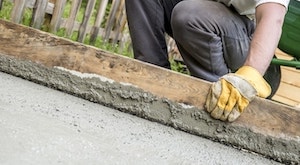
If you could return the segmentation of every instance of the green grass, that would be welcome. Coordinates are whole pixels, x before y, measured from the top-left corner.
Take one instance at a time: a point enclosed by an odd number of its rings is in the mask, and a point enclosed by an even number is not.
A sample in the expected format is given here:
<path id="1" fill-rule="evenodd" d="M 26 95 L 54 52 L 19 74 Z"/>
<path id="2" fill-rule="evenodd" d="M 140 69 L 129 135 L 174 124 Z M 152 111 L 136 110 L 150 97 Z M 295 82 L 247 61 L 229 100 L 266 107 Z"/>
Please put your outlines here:
<path id="1" fill-rule="evenodd" d="M 6 0 L 4 0 L 2 5 L 2 9 L 0 11 L 0 18 L 6 20 L 10 20 L 11 16 L 11 14 L 13 7 L 13 3 L 10 2 Z M 22 20 L 22 22 L 21 23 L 27 26 L 31 25 L 30 24 L 30 21 L 32 17 L 32 10 L 30 9 L 25 9 L 24 14 Z"/>
<path id="2" fill-rule="evenodd" d="M 5 20 L 9 20 L 10 18 L 10 12 L 12 8 L 12 4 L 10 2 L 4 1 L 3 0 L 2 9 L 0 11 L 0 18 L 1 18 Z"/>

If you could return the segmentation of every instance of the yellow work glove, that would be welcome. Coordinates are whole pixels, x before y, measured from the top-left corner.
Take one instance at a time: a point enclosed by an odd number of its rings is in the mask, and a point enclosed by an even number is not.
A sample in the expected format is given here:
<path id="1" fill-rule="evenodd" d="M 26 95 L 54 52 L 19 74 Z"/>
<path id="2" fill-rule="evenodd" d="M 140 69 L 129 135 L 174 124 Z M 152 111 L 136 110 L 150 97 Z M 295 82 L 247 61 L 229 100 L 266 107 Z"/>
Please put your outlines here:
<path id="1" fill-rule="evenodd" d="M 257 96 L 265 98 L 269 96 L 271 92 L 271 88 L 269 84 L 265 80 L 257 70 L 249 66 L 243 66 L 235 73 L 230 73 L 223 76 L 218 81 L 213 83 L 207 97 L 206 104 L 206 110 L 210 113 L 213 118 L 231 122 L 237 119 L 252 100 Z"/>

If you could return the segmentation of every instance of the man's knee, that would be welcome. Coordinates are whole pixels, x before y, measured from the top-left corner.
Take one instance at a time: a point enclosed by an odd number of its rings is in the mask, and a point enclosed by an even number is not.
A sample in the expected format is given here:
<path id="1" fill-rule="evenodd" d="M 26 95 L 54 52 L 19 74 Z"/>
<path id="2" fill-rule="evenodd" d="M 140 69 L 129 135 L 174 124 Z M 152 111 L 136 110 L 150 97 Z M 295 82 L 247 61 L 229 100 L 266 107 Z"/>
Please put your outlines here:
<path id="1" fill-rule="evenodd" d="M 177 4 L 174 9 L 172 13 L 171 24 L 175 27 L 184 27 L 188 25 L 190 26 L 197 25 L 197 26 L 203 24 L 215 24 L 222 23 L 223 20 L 224 22 L 224 13 L 228 13 L 228 8 L 223 4 L 218 2 L 212 1 L 211 1 L 210 1 L 188 0 L 190 1 L 183 1 Z"/>
<path id="2" fill-rule="evenodd" d="M 185 1 L 181 1 L 183 2 L 178 3 L 174 8 L 172 12 L 171 20 L 171 24 L 172 28 L 175 32 L 175 30 L 185 29 L 185 28 L 189 21 L 190 23 L 191 16 L 190 12 L 186 12 L 191 10 L 188 9 L 190 8 L 190 4 Z"/>

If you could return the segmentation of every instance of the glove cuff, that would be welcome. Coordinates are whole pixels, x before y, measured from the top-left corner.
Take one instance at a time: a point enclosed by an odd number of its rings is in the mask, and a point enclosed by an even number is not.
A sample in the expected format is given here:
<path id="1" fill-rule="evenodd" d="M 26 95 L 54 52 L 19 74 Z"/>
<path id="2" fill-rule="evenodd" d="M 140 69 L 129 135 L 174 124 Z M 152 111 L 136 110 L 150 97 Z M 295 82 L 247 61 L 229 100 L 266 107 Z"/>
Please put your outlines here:
<path id="1" fill-rule="evenodd" d="M 258 96 L 261 97 L 265 98 L 269 96 L 271 93 L 271 88 L 270 86 L 259 72 L 254 68 L 250 66 L 242 66 L 235 74 L 240 77 L 247 81 L 248 82 L 256 89 L 257 93 Z"/>

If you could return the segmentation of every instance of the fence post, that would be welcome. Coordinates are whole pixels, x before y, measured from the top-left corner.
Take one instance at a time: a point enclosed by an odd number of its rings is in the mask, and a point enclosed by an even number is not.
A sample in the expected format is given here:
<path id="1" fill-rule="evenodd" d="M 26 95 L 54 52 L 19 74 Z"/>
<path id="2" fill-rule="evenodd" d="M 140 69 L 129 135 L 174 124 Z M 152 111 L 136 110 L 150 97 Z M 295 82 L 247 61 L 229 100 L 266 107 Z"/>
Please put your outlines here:
<path id="1" fill-rule="evenodd" d="M 89 23 L 89 21 L 92 15 L 93 10 L 95 6 L 96 1 L 94 0 L 89 0 L 87 6 L 85 10 L 85 14 L 84 15 L 83 21 L 79 29 L 79 36 L 77 40 L 77 41 L 82 42 L 83 42 L 86 36 L 87 31 Z"/>
<path id="2" fill-rule="evenodd" d="M 33 14 L 30 26 L 34 27 L 35 28 L 40 29 L 42 24 L 43 24 L 46 10 L 47 9 L 48 1 L 49 0 L 36 0 L 35 6 L 33 10 Z"/>
<path id="3" fill-rule="evenodd" d="M 50 32 L 55 33 L 56 33 L 59 28 L 60 28 L 60 24 L 62 19 L 61 20 L 63 13 L 63 12 L 66 2 L 66 0 L 59 0 L 55 2 L 55 4 L 52 17 L 50 24 Z"/>
<path id="4" fill-rule="evenodd" d="M 102 0 L 99 6 L 97 13 L 97 15 L 94 26 L 92 27 L 90 40 L 90 44 L 94 45 L 97 37 L 98 37 L 99 32 L 101 27 L 101 24 L 103 20 L 107 6 L 108 2 L 108 0 Z"/>
<path id="5" fill-rule="evenodd" d="M 3 0 L 0 0 L 0 11 L 2 8 Z"/>
<path id="6" fill-rule="evenodd" d="M 11 15 L 11 21 L 15 23 L 20 23 L 22 18 L 23 18 L 24 8 L 25 10 L 26 4 L 26 0 L 15 0 L 14 3 L 13 10 L 12 8 Z"/>
<path id="7" fill-rule="evenodd" d="M 112 42 L 113 44 L 117 44 L 118 41 L 124 27 L 125 27 L 126 21 L 123 19 L 127 17 L 123 16 L 125 15 L 123 11 L 125 10 L 125 1 L 123 0 L 121 0 L 121 4 L 119 5 L 117 13 L 115 17 L 116 18 L 114 30 L 115 32 L 114 40 Z"/>
<path id="8" fill-rule="evenodd" d="M 71 9 L 69 14 L 69 18 L 67 19 L 66 26 L 66 35 L 69 39 L 70 38 L 73 32 L 74 25 L 76 20 L 77 12 L 78 14 L 81 4 L 82 0 L 73 0 L 72 2 Z"/>
<path id="9" fill-rule="evenodd" d="M 111 9 L 108 19 L 107 24 L 104 31 L 104 42 L 107 42 L 109 40 L 111 32 L 113 29 L 113 25 L 115 20 L 115 16 L 118 8 L 120 4 L 120 0 L 113 0 Z"/>

